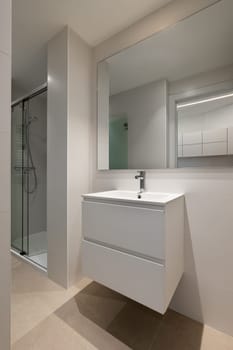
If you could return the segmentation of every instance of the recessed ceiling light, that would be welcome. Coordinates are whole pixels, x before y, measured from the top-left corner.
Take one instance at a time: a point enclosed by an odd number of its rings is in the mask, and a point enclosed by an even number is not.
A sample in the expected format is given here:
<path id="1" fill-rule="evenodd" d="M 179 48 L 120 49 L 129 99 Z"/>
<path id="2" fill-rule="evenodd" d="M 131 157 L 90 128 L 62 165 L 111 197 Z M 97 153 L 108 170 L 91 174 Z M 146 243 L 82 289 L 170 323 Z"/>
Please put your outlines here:
<path id="1" fill-rule="evenodd" d="M 177 109 L 179 109 L 191 106 L 200 104 L 204 103 L 218 100 L 230 97 L 233 97 L 233 93 L 229 93 L 227 94 L 226 94 L 214 97 L 204 99 L 191 102 L 187 103 L 185 103 L 177 104 Z"/>

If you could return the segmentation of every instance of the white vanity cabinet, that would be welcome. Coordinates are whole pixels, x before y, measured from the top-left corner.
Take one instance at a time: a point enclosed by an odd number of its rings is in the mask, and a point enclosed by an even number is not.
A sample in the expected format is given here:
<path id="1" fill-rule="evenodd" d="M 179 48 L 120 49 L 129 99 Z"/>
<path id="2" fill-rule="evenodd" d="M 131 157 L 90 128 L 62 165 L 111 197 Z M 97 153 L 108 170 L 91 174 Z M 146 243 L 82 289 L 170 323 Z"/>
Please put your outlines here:
<path id="1" fill-rule="evenodd" d="M 183 259 L 184 221 L 184 197 L 180 195 L 152 194 L 138 199 L 135 192 L 127 192 L 112 191 L 84 196 L 82 206 L 82 224 L 83 230 L 82 253 L 82 268 L 85 275 L 102 284 L 161 313 L 165 312 L 168 306 L 183 273 L 184 265 Z"/>

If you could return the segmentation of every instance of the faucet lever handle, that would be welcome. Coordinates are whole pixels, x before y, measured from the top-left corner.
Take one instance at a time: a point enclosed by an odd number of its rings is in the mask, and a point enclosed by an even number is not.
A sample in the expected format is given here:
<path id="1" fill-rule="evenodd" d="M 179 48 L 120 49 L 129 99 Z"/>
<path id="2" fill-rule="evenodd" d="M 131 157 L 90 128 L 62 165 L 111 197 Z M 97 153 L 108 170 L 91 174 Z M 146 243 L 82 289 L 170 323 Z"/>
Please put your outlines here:
<path id="1" fill-rule="evenodd" d="M 143 172 L 141 171 L 137 171 L 138 175 L 135 175 L 135 179 L 139 179 L 143 178 Z"/>
<path id="2" fill-rule="evenodd" d="M 145 178 L 145 171 L 137 171 L 138 175 L 135 175 L 135 179 L 139 179 L 144 180 Z"/>

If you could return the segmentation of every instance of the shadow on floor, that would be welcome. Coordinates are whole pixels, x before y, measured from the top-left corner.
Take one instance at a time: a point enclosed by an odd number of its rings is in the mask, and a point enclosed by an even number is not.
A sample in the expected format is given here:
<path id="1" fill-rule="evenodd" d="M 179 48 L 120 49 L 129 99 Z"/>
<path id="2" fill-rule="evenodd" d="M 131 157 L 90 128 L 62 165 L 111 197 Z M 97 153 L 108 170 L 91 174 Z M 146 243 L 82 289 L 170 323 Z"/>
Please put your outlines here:
<path id="1" fill-rule="evenodd" d="M 152 310 L 125 297 L 99 284 L 93 282 L 56 311 L 56 315 L 98 349 L 105 350 L 123 349 L 146 350 L 200 350 L 203 330 L 203 325 L 169 309 L 165 315 L 161 315 Z"/>

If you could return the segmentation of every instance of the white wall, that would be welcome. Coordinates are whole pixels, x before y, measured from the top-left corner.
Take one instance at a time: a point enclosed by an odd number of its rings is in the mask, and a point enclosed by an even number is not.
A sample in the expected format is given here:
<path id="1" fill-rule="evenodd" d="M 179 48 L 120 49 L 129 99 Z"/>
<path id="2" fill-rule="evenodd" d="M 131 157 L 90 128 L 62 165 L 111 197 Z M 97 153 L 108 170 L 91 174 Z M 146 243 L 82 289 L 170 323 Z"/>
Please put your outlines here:
<path id="1" fill-rule="evenodd" d="M 193 169 L 180 170 L 182 169 L 153 171 L 148 172 L 146 183 L 148 190 L 152 191 L 179 192 L 184 192 L 186 200 L 185 225 L 185 273 L 172 301 L 172 306 L 175 310 L 225 332 L 233 335 L 233 280 L 232 276 L 233 258 L 233 236 L 232 232 L 233 222 L 232 212 L 233 208 L 233 172 L 230 167 L 217 170 Z M 170 4 L 126 30 L 122 32 L 98 46 L 95 51 L 96 61 L 104 58 L 115 52 L 136 42 L 199 10 L 205 6 L 217 2 L 210 0 L 175 0 Z M 92 152 L 93 160 L 93 190 L 105 190 L 113 188 L 126 189 L 137 189 L 137 184 L 133 178 L 136 171 L 110 171 L 100 172 L 96 171 L 96 142 L 95 138 L 96 132 L 96 114 L 93 112 L 93 132 L 92 136 L 93 142 Z M 95 112 L 95 100 L 92 111 Z"/>
<path id="2" fill-rule="evenodd" d="M 90 48 L 76 33 L 69 29 L 68 34 L 68 127 L 68 131 L 67 180 L 67 221 L 68 247 L 69 285 L 73 284 L 80 275 L 80 255 L 81 233 L 81 195 L 89 191 L 90 182 L 89 165 L 90 161 L 89 157 L 89 137 L 90 139 L 89 129 L 91 114 L 92 51 Z"/>
<path id="3" fill-rule="evenodd" d="M 11 171 L 10 173 L 11 156 L 10 151 L 11 147 L 10 143 L 11 137 L 11 113 L 10 109 L 11 99 L 11 0 L 1 0 L 0 3 L 0 84 L 0 161 L 1 166 L 0 169 L 0 246 L 0 256 L 0 348 L 6 350 L 10 350 L 10 265 L 10 191 Z"/>
<path id="4" fill-rule="evenodd" d="M 109 102 L 110 106 L 110 115 L 118 114 L 121 115 L 127 115 L 128 119 L 128 167 L 131 169 L 147 169 L 166 168 L 166 133 L 167 111 L 167 84 L 165 80 L 161 80 L 110 96 Z"/>
<path id="5" fill-rule="evenodd" d="M 48 45 L 48 126 L 47 141 L 48 145 L 47 162 L 47 203 L 48 207 L 47 214 L 48 242 L 48 276 L 65 287 L 75 282 L 79 276 L 79 251 L 81 240 L 81 194 L 87 192 L 89 188 L 89 132 L 91 100 L 91 50 L 77 35 L 67 27 L 52 39 Z"/>
<path id="6" fill-rule="evenodd" d="M 48 89 L 47 112 L 47 218 L 48 252 L 48 276 L 64 286 L 68 286 L 68 253 L 67 248 L 68 244 L 67 231 L 67 121 L 68 105 L 67 90 L 68 86 L 67 77 L 68 76 L 67 69 L 68 60 L 67 53 L 67 30 L 64 30 L 54 37 L 48 44 Z"/>

